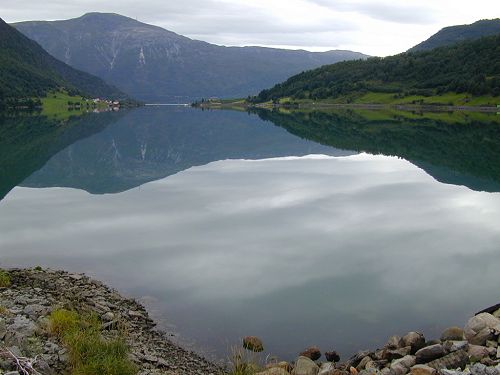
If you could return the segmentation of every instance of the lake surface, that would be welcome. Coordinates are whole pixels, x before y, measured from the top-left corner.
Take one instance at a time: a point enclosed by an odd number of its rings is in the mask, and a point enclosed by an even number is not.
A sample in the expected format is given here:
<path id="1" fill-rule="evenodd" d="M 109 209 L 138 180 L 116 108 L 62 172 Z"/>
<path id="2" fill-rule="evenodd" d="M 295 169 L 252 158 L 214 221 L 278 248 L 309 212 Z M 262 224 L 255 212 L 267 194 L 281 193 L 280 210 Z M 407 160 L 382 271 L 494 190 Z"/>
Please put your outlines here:
<path id="1" fill-rule="evenodd" d="M 429 119 L 418 115 L 402 120 L 400 114 L 337 113 L 297 115 L 273 113 L 204 112 L 187 108 L 150 108 L 112 114 L 94 115 L 57 125 L 38 118 L 3 118 L 0 123 L 0 168 L 2 199 L 0 203 L 0 266 L 41 266 L 86 273 L 104 281 L 125 294 L 143 300 L 162 327 L 177 335 L 172 339 L 217 358 L 225 358 L 229 347 L 248 334 L 262 337 L 267 351 L 289 360 L 308 345 L 318 345 L 324 350 L 338 349 L 344 358 L 359 349 L 380 347 L 390 335 L 419 329 L 432 339 L 450 325 L 462 325 L 470 314 L 499 301 L 498 274 L 500 267 L 500 126 L 495 115 L 480 117 L 446 114 Z M 12 137 L 21 130 L 39 137 Z"/>

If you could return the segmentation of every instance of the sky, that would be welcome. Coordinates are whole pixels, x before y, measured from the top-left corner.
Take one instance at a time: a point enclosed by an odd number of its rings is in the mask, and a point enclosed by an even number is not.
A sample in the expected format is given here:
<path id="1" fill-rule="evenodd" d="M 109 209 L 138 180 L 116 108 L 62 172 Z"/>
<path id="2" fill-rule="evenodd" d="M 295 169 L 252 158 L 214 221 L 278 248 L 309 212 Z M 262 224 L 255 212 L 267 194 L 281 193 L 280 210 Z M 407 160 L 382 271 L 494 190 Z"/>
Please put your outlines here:
<path id="1" fill-rule="evenodd" d="M 263 0 L 117 0 L 113 1 L 91 0 L 14 0 L 0 0 L 0 17 L 8 22 L 35 20 L 50 20 L 74 18 L 88 12 L 112 12 L 135 18 L 143 22 L 156 25 L 186 36 L 216 44 L 236 46 L 252 45 L 321 51 L 336 49 L 347 49 L 379 56 L 386 56 L 402 52 L 424 40 L 445 26 L 471 23 L 479 19 L 500 17 L 500 2 L 495 0 L 477 0 L 473 1 L 453 0 Z"/>

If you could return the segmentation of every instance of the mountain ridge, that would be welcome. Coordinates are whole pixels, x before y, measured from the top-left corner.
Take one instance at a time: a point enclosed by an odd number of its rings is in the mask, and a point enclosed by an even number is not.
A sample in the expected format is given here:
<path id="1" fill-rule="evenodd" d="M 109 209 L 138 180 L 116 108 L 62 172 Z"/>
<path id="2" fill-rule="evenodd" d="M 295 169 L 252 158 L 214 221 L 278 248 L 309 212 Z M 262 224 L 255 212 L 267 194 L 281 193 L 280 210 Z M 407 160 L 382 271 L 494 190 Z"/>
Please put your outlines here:
<path id="1" fill-rule="evenodd" d="M 111 13 L 101 13 L 93 12 L 74 19 L 54 21 L 29 21 L 13 24 L 17 29 L 43 46 L 49 53 L 76 68 L 84 70 L 109 82 L 138 99 L 151 102 L 185 101 L 205 97 L 238 97 L 257 92 L 302 71 L 343 60 L 367 58 L 364 54 L 345 50 L 321 52 L 314 52 L 250 46 L 244 47 L 226 47 L 188 38 L 157 26 L 146 24 L 128 17 Z"/>
<path id="2" fill-rule="evenodd" d="M 430 50 L 435 48 L 453 44 L 464 41 L 478 39 L 482 37 L 491 36 L 500 33 L 500 18 L 494 19 L 485 19 L 479 20 L 471 24 L 457 25 L 445 27 L 440 30 L 427 39 L 408 50 L 408 52 L 413 52 Z"/>

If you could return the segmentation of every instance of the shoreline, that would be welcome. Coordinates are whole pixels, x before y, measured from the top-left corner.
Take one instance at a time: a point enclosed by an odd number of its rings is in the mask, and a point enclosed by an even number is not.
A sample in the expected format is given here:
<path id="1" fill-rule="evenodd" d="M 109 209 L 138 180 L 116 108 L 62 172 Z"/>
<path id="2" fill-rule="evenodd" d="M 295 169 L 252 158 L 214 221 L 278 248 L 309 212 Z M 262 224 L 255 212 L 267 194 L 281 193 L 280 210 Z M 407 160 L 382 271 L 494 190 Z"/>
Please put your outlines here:
<path id="1" fill-rule="evenodd" d="M 155 324 L 142 304 L 133 299 L 124 297 L 101 282 L 94 280 L 83 274 L 71 273 L 46 269 L 24 269 L 15 268 L 6 270 L 11 280 L 11 286 L 0 288 L 0 348 L 7 349 L 19 356 L 38 359 L 35 366 L 42 375 L 65 373 L 69 367 L 67 351 L 57 339 L 49 334 L 47 327 L 50 314 L 54 311 L 61 308 L 86 314 L 91 313 L 100 318 L 102 325 L 101 332 L 105 340 L 109 337 L 120 327 L 120 331 L 126 332 L 124 339 L 130 350 L 129 357 L 137 367 L 139 375 L 180 374 L 194 375 L 207 374 L 218 375 L 224 373 L 222 367 L 211 362 L 197 353 L 183 348 L 171 341 L 167 333 L 156 329 Z M 16 371 L 16 365 L 0 357 L 0 372 Z"/>
<path id="2" fill-rule="evenodd" d="M 453 112 L 457 111 L 470 112 L 493 113 L 500 113 L 500 108 L 492 106 L 468 106 L 446 105 L 436 105 L 426 104 L 422 105 L 416 104 L 404 104 L 350 103 L 339 104 L 333 103 L 297 104 L 298 105 L 284 104 L 252 104 L 245 102 L 209 103 L 192 103 L 191 107 L 202 109 L 224 109 L 247 110 L 257 110 L 261 109 L 270 110 L 278 109 L 295 110 L 311 110 L 334 109 L 357 109 L 376 110 L 389 109 L 406 111 L 429 112 Z"/>
<path id="3" fill-rule="evenodd" d="M 259 358 L 257 352 L 262 352 L 266 346 L 256 337 L 244 337 L 242 348 L 235 348 L 229 369 L 210 361 L 199 354 L 181 347 L 170 340 L 167 333 L 155 328 L 155 324 L 142 304 L 133 299 L 124 297 L 115 290 L 83 274 L 37 268 L 31 269 L 12 268 L 2 273 L 10 279 L 9 285 L 0 287 L 0 374 L 18 375 L 23 373 L 17 371 L 14 355 L 18 358 L 36 359 L 34 365 L 38 372 L 27 373 L 47 375 L 65 373 L 69 370 L 68 350 L 49 330 L 52 312 L 64 309 L 82 314 L 94 314 L 99 320 L 101 334 L 105 340 L 111 340 L 119 333 L 123 333 L 123 338 L 129 349 L 128 357 L 138 369 L 137 375 L 190 375 L 195 374 L 220 375 L 224 374 L 247 375 L 474 375 L 500 375 L 500 304 L 493 305 L 480 311 L 466 322 L 465 327 L 451 327 L 445 330 L 439 339 L 428 340 L 420 332 L 410 332 L 403 336 L 392 336 L 382 348 L 371 350 L 361 350 L 342 362 L 336 351 L 324 352 L 325 361 L 321 361 L 323 355 L 318 347 L 308 347 L 292 362 L 286 362 L 269 355 Z M 242 366 L 246 372 L 237 372 L 237 366 Z"/>

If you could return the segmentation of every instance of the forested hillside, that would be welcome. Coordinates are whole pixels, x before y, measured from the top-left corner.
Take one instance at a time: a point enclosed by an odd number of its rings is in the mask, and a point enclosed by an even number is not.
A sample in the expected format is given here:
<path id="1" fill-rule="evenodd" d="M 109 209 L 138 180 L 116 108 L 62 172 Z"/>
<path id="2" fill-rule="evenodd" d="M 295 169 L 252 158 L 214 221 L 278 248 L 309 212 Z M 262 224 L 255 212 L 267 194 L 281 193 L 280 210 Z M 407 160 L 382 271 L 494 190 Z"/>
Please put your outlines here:
<path id="1" fill-rule="evenodd" d="M 423 52 L 410 52 L 384 58 L 371 58 L 365 61 L 348 61 L 326 66 L 299 74 L 267 90 L 263 90 L 255 99 L 258 103 L 285 97 L 300 99 L 308 98 L 316 100 L 321 99 L 345 97 L 348 101 L 368 92 L 389 93 L 396 95 L 422 95 L 426 96 L 437 95 L 448 92 L 467 93 L 474 95 L 500 95 L 500 35 L 496 35 Z"/>
<path id="2" fill-rule="evenodd" d="M 35 42 L 26 37 L 0 19 L 0 103 L 4 103 L 8 100 L 24 98 L 42 97 L 52 90 L 63 88 L 70 92 L 84 94 L 96 97 L 125 98 L 126 96 L 117 89 L 108 85 L 102 80 L 87 73 L 78 71 L 52 57 Z"/>

